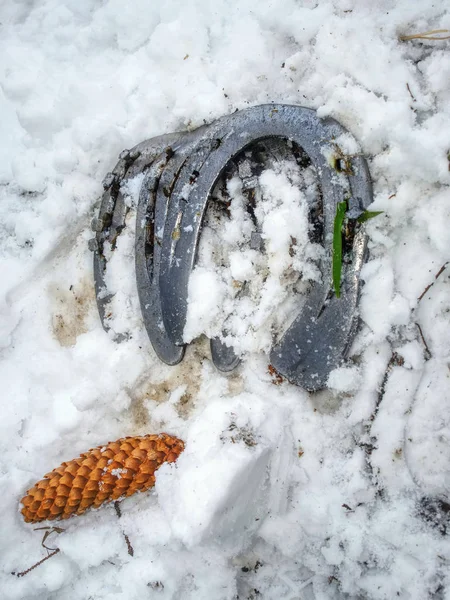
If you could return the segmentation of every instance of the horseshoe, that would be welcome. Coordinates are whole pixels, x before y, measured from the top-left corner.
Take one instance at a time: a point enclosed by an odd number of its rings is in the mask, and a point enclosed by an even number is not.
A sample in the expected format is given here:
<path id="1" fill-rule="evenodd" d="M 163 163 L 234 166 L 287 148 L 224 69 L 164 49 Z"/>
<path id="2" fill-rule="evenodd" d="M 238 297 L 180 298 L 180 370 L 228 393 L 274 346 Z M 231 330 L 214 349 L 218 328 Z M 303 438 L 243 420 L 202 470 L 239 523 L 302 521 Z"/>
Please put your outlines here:
<path id="1" fill-rule="evenodd" d="M 341 134 L 351 135 L 333 119 L 319 119 L 313 109 L 279 104 L 257 106 L 221 118 L 192 132 L 179 132 L 148 140 L 121 154 L 115 168 L 104 180 L 104 192 L 98 218 L 91 224 L 97 236 L 89 243 L 94 255 L 94 275 L 98 308 L 105 330 L 109 331 L 108 314 L 112 294 L 106 287 L 107 261 L 103 250 L 106 241 L 114 249 L 117 238 L 126 226 L 127 207 L 120 189 L 121 182 L 140 173 L 145 173 L 139 197 L 136 222 L 136 277 L 141 308 L 148 335 L 157 354 L 162 361 L 172 365 L 181 361 L 185 351 L 183 333 L 186 322 L 189 278 L 195 263 L 203 217 L 213 189 L 231 161 L 254 143 L 270 138 L 293 142 L 307 154 L 318 175 L 323 201 L 323 245 L 329 250 L 321 264 L 322 282 L 314 283 L 303 307 L 290 326 L 275 343 L 270 354 L 271 365 L 290 381 L 311 391 L 325 388 L 330 371 L 339 366 L 347 356 L 356 331 L 360 272 L 367 255 L 367 241 L 363 226 L 353 235 L 349 264 L 344 265 L 341 298 L 336 298 L 331 285 L 331 270 L 333 227 L 337 203 L 347 200 L 347 217 L 355 219 L 373 202 L 370 176 L 365 159 L 358 155 L 346 158 L 345 172 L 338 172 L 327 160 L 333 151 L 334 141 Z M 241 361 L 233 349 L 218 338 L 210 340 L 213 362 L 219 370 L 230 371 Z M 121 334 L 115 337 L 119 341 L 127 335 Z M 284 154 L 281 145 L 278 154 Z"/>
<path id="2" fill-rule="evenodd" d="M 139 144 L 130 150 L 125 150 L 120 154 L 118 162 L 112 171 L 105 176 L 103 183 L 104 192 L 102 198 L 98 216 L 92 220 L 91 229 L 97 234 L 89 242 L 89 247 L 93 254 L 93 262 L 94 282 L 97 305 L 103 328 L 107 332 L 111 330 L 108 318 L 110 310 L 110 303 L 114 295 L 108 288 L 106 283 L 108 262 L 104 252 L 104 245 L 109 242 L 113 248 L 118 237 L 126 226 L 126 219 L 129 208 L 125 204 L 120 188 L 122 182 L 135 176 L 149 167 L 157 156 L 169 145 L 179 139 L 180 135 L 175 133 L 157 137 Z M 115 341 L 119 342 L 128 336 L 125 334 L 114 334 Z"/>
<path id="3" fill-rule="evenodd" d="M 146 174 L 141 188 L 137 210 L 136 225 L 135 258 L 136 278 L 141 309 L 146 329 L 155 352 L 162 361 L 170 365 L 176 365 L 182 360 L 185 352 L 185 344 L 175 344 L 168 335 L 162 319 L 159 273 L 162 241 L 171 193 L 179 178 L 187 158 L 196 146 L 202 128 L 193 132 L 180 134 L 176 143 L 169 147 L 156 158 Z"/>
<path id="4" fill-rule="evenodd" d="M 352 266 L 345 272 L 341 299 L 334 297 L 330 282 L 332 234 L 337 204 L 346 199 L 353 219 L 361 214 L 372 202 L 372 190 L 367 164 L 362 156 L 351 157 L 352 175 L 337 174 L 326 159 L 334 139 L 348 131 L 332 119 L 319 119 L 314 111 L 306 108 L 284 105 L 264 105 L 242 111 L 217 121 L 205 134 L 211 141 L 220 140 L 202 166 L 194 186 L 189 191 L 188 198 L 180 197 L 181 178 L 172 195 L 162 245 L 159 281 L 161 297 L 165 299 L 162 305 L 162 316 L 167 333 L 175 344 L 183 345 L 183 332 L 186 321 L 189 276 L 194 266 L 202 221 L 211 192 L 230 160 L 254 142 L 268 138 L 275 137 L 293 141 L 307 153 L 319 176 L 323 199 L 324 227 L 324 245 L 330 249 L 322 265 L 323 282 L 313 284 L 310 294 L 302 311 L 271 352 L 271 360 L 274 367 L 289 380 L 311 391 L 324 388 L 331 370 L 339 366 L 346 357 L 356 329 L 360 271 L 366 257 L 367 240 L 362 228 L 354 237 Z M 186 174 L 198 170 L 198 159 L 195 154 L 190 156 L 184 167 Z"/>

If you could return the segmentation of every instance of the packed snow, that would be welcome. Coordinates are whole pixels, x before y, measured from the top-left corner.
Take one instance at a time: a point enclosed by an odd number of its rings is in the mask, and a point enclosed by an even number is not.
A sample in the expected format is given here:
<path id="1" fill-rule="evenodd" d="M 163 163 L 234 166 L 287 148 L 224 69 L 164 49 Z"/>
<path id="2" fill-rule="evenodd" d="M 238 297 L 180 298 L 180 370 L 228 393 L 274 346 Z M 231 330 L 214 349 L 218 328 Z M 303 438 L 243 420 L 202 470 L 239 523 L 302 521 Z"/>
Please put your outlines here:
<path id="1" fill-rule="evenodd" d="M 7 0 L 0 5 L 0 337 L 2 397 L 0 446 L 1 552 L 0 598 L 7 600 L 136 600 L 142 598 L 196 600 L 417 600 L 450 598 L 450 94 L 450 40 L 399 40 L 400 35 L 450 28 L 448 1 L 357 0 L 213 1 L 120 2 L 116 0 Z M 173 368 L 159 362 L 143 326 L 134 278 L 133 213 L 142 178 L 137 177 L 124 189 L 131 207 L 128 226 L 111 257 L 108 283 L 114 292 L 112 327 L 129 335 L 119 344 L 101 328 L 93 286 L 90 222 L 98 207 L 102 180 L 123 149 L 160 134 L 194 128 L 237 109 L 268 102 L 303 105 L 338 120 L 354 137 L 368 161 L 375 189 L 372 209 L 384 213 L 366 224 L 371 246 L 359 308 L 361 322 L 348 362 L 331 373 L 326 391 L 310 394 L 267 371 L 272 337 L 294 318 L 293 290 L 301 297 L 320 276 L 321 245 L 311 241 L 307 207 L 316 196 L 314 171 L 297 171 L 287 157 L 259 175 L 256 217 L 264 248 L 250 248 L 253 223 L 246 211 L 239 176 L 228 180 L 229 211 L 220 210 L 220 200 L 207 211 L 197 264 L 190 282 L 186 341 L 191 341 L 183 363 Z M 163 431 L 179 436 L 187 447 L 176 463 L 159 468 L 155 489 L 120 502 L 120 517 L 112 504 L 60 523 L 44 545 L 60 551 L 28 572 L 52 551 L 40 545 L 45 532 L 23 522 L 18 501 L 49 470 L 91 448 L 122 437 Z M 235 346 L 243 361 L 234 373 L 222 375 L 212 365 L 206 336 L 219 335 Z"/>

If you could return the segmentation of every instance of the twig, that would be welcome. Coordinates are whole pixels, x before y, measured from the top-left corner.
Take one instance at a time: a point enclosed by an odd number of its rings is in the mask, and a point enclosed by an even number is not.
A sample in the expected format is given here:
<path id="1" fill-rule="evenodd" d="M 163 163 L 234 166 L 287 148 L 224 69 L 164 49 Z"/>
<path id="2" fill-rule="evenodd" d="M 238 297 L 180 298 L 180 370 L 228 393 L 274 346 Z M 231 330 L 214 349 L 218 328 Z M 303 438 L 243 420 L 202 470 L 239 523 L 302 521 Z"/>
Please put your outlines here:
<path id="1" fill-rule="evenodd" d="M 123 531 L 122 532 L 127 546 L 128 554 L 133 557 L 134 555 L 134 550 L 129 539 L 128 535 Z M 120 503 L 119 501 L 115 501 L 114 503 L 114 507 L 117 515 L 119 519 L 120 519 L 122 515 L 120 507 Z"/>
<path id="2" fill-rule="evenodd" d="M 411 97 L 414 102 L 416 101 L 416 99 L 412 93 L 410 88 L 409 83 L 406 83 L 406 86 L 409 93 Z"/>
<path id="3" fill-rule="evenodd" d="M 393 366 L 403 366 L 404 360 L 399 354 L 393 351 L 390 359 L 387 365 L 381 385 L 379 389 L 378 395 L 374 410 L 370 418 L 371 421 L 373 422 L 378 412 L 379 408 L 384 396 L 385 392 L 386 385 L 390 375 Z"/>
<path id="4" fill-rule="evenodd" d="M 420 336 L 422 340 L 423 344 L 425 348 L 425 358 L 426 362 L 428 360 L 432 357 L 431 351 L 430 351 L 423 334 L 423 332 L 421 327 L 418 322 L 416 325 L 419 331 Z"/>
<path id="5" fill-rule="evenodd" d="M 372 464 L 371 455 L 376 448 L 377 439 L 371 435 L 372 427 L 379 410 L 380 405 L 384 397 L 387 383 L 393 367 L 396 366 L 403 366 L 404 360 L 399 354 L 392 350 L 391 356 L 387 364 L 384 374 L 382 382 L 378 391 L 378 394 L 373 411 L 368 420 L 365 426 L 365 431 L 367 436 L 368 442 L 359 441 L 358 444 L 364 451 L 365 455 L 365 462 L 367 470 L 374 479 L 376 484 L 378 494 L 381 495 L 384 493 L 384 489 L 379 487 Z M 351 508 L 344 504 L 344 508 L 352 510 Z"/>
<path id="6" fill-rule="evenodd" d="M 60 548 L 56 549 L 47 556 L 42 559 L 26 570 L 19 573 L 11 572 L 13 573 L 10 574 L 15 575 L 18 577 L 22 577 L 26 575 L 33 570 L 60 552 Z"/>
<path id="7" fill-rule="evenodd" d="M 399 36 L 399 41 L 407 41 L 415 39 L 436 40 L 443 40 L 450 39 L 450 36 L 438 37 L 429 37 L 435 35 L 433 34 L 446 33 L 450 31 L 446 29 L 439 29 L 437 30 L 433 30 L 410 35 L 403 35 Z"/>
<path id="8" fill-rule="evenodd" d="M 56 549 L 54 548 L 49 548 L 49 547 L 45 545 L 45 542 L 49 536 L 53 533 L 55 533 L 59 534 L 65 531 L 65 529 L 58 527 L 50 527 L 46 526 L 48 527 L 39 527 L 34 529 L 34 531 L 43 530 L 47 530 L 45 533 L 41 542 L 42 547 L 50 551 L 54 551 Z"/>
<path id="9" fill-rule="evenodd" d="M 419 303 L 428 291 L 434 284 L 443 272 L 449 263 L 448 261 L 444 263 L 436 274 L 434 279 L 424 290 L 417 300 L 418 300 Z"/>
<path id="10" fill-rule="evenodd" d="M 120 503 L 117 501 L 114 502 L 114 507 L 117 515 L 119 519 L 120 519 L 122 515 L 120 507 Z"/>
<path id="11" fill-rule="evenodd" d="M 130 542 L 129 538 L 127 534 L 123 533 L 127 546 L 128 554 L 133 557 L 134 555 L 134 550 Z"/>

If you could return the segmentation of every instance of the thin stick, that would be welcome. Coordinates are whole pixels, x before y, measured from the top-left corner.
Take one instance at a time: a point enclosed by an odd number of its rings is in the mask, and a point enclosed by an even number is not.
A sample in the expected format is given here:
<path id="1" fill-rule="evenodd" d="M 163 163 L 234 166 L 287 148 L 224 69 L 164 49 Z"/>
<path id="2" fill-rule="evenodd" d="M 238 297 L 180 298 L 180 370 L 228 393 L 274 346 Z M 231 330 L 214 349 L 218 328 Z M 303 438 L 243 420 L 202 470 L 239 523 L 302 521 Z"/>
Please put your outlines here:
<path id="1" fill-rule="evenodd" d="M 409 93 L 413 101 L 415 102 L 416 100 L 412 93 L 410 88 L 409 83 L 406 83 L 406 86 Z"/>
<path id="2" fill-rule="evenodd" d="M 114 507 L 117 515 L 119 519 L 120 519 L 122 515 L 121 512 L 120 505 L 119 501 L 115 501 L 114 503 Z"/>
<path id="3" fill-rule="evenodd" d="M 419 323 L 416 323 L 416 325 L 419 331 L 420 336 L 422 340 L 423 344 L 425 348 L 425 360 L 429 360 L 432 356 L 431 351 L 430 351 L 423 334 L 423 332 Z"/>
<path id="4" fill-rule="evenodd" d="M 45 545 L 45 543 L 48 537 L 53 533 L 55 533 L 59 534 L 65 531 L 65 529 L 58 527 L 51 527 L 46 526 L 42 527 L 39 527 L 34 529 L 34 531 L 42 530 L 46 530 L 41 543 L 42 546 L 49 551 L 52 551 L 56 549 L 54 548 L 49 548 L 49 547 Z"/>
<path id="5" fill-rule="evenodd" d="M 60 552 L 60 549 L 55 549 L 55 550 L 45 557 L 23 572 L 17 573 L 13 572 L 10 574 L 15 575 L 18 577 L 22 577 L 26 575 L 33 570 Z"/>
<path id="6" fill-rule="evenodd" d="M 393 351 L 391 355 L 390 359 L 387 365 L 381 385 L 378 391 L 378 395 L 374 410 L 371 416 L 370 421 L 374 421 L 379 409 L 379 407 L 384 397 L 388 380 L 393 367 L 396 366 L 403 366 L 404 360 L 399 354 Z"/>
<path id="7" fill-rule="evenodd" d="M 434 280 L 426 287 L 422 293 L 418 298 L 419 303 L 428 291 L 434 284 L 443 272 L 449 263 L 447 262 L 442 265 L 442 266 L 436 274 Z"/>
<path id="8" fill-rule="evenodd" d="M 123 533 L 125 541 L 126 541 L 128 552 L 129 555 L 133 557 L 134 555 L 134 550 L 130 542 L 129 538 L 127 534 Z"/>
<path id="9" fill-rule="evenodd" d="M 126 543 L 127 545 L 128 554 L 133 557 L 134 555 L 134 550 L 129 539 L 128 535 L 122 530 L 123 535 Z M 115 501 L 114 503 L 114 507 L 117 515 L 119 519 L 120 519 L 122 515 L 120 507 L 120 503 L 119 501 Z"/>
<path id="10" fill-rule="evenodd" d="M 376 448 L 376 440 L 372 437 L 371 432 L 372 426 L 378 413 L 380 405 L 384 397 L 388 381 L 393 367 L 396 366 L 403 366 L 404 362 L 403 358 L 393 350 L 391 356 L 387 364 L 381 384 L 378 390 L 378 394 L 373 411 L 369 418 L 365 428 L 366 429 L 366 433 L 369 439 L 368 443 L 359 442 L 358 445 L 364 449 L 366 466 L 371 476 L 375 475 L 371 460 L 372 451 Z M 341 505 L 345 508 L 346 508 L 346 505 Z M 380 488 L 377 492 L 380 493 Z"/>
<path id="11" fill-rule="evenodd" d="M 399 36 L 399 41 L 407 41 L 415 39 L 438 40 L 443 40 L 450 39 L 450 36 L 438 37 L 429 37 L 434 34 L 443 33 L 447 33 L 450 31 L 446 29 L 440 29 L 409 35 L 405 35 Z"/>

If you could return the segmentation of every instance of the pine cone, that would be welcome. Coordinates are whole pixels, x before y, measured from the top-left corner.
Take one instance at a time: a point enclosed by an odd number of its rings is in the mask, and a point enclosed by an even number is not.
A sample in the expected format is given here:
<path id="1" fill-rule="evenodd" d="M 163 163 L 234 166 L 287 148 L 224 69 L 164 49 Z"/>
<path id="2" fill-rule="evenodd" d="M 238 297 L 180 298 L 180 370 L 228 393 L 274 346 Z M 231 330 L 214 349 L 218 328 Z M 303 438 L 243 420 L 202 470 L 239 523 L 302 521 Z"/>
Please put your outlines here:
<path id="1" fill-rule="evenodd" d="M 26 522 L 37 522 L 45 520 L 63 519 L 84 513 L 90 507 L 98 508 L 102 504 L 151 488 L 155 482 L 155 471 L 165 462 L 175 462 L 184 448 L 184 443 L 178 438 L 163 433 L 158 435 L 148 435 L 136 437 L 126 437 L 90 450 L 79 457 L 56 468 L 30 489 L 21 501 L 23 505 L 22 513 Z"/>

